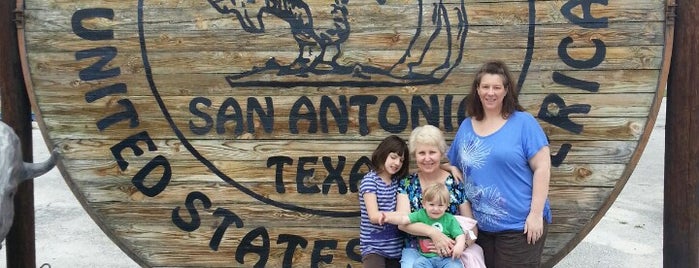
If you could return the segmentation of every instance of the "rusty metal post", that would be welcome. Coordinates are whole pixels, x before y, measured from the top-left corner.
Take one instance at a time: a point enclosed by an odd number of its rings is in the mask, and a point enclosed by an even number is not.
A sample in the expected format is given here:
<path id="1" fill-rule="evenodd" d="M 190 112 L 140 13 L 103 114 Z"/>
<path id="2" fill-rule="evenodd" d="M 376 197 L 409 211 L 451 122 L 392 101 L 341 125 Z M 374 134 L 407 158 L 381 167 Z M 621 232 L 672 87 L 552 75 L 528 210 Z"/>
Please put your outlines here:
<path id="1" fill-rule="evenodd" d="M 674 36 L 674 44 L 668 83 L 665 154 L 664 213 L 664 236 L 663 261 L 664 267 L 699 267 L 699 139 L 697 135 L 699 131 L 699 58 L 699 42 L 699 25 L 699 1 L 689 0 L 669 0 L 676 3 L 676 8 L 669 4 L 669 16 L 676 16 Z"/>
<path id="2" fill-rule="evenodd" d="M 0 0 L 0 41 L 0 96 L 2 116 L 2 120 L 15 130 L 21 141 L 23 157 L 25 162 L 32 162 L 32 140 L 31 117 L 31 107 L 24 83 L 19 54 L 17 32 L 18 19 L 21 19 L 21 12 L 18 12 L 15 0 Z M 33 180 L 27 180 L 19 186 L 15 199 L 15 210 L 14 223 L 6 238 L 6 249 L 7 267 L 36 267 L 35 248 L 35 232 L 33 186 Z"/>

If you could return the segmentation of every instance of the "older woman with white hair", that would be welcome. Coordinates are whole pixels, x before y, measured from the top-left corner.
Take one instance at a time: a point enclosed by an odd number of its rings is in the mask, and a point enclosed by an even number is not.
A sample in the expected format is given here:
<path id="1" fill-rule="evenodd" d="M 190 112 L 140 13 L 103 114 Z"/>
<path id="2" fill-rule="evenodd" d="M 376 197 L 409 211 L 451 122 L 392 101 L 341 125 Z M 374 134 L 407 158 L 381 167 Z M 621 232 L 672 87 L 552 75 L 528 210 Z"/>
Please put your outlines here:
<path id="1" fill-rule="evenodd" d="M 444 158 L 447 146 L 442 131 L 437 127 L 430 125 L 416 127 L 411 133 L 408 146 L 411 158 L 415 160 L 417 165 L 417 171 L 402 180 L 399 185 L 396 211 L 406 215 L 417 210 L 422 207 L 422 193 L 423 189 L 435 184 L 445 184 L 450 193 L 450 203 L 446 210 L 449 213 L 473 218 L 470 205 L 466 198 L 463 183 L 455 178 L 451 173 L 445 170 L 452 168 L 448 163 L 443 167 L 441 162 Z M 417 237 L 429 237 L 433 244 L 428 246 L 428 250 L 441 256 L 452 256 L 453 247 L 460 247 L 467 248 L 474 245 L 475 241 L 471 239 L 466 239 L 466 244 L 456 245 L 454 241 L 432 226 L 421 223 L 406 224 L 398 227 L 409 234 L 402 252 L 401 267 L 413 267 L 414 262 L 420 255 L 420 246 Z M 475 226 L 472 231 L 477 232 Z"/>

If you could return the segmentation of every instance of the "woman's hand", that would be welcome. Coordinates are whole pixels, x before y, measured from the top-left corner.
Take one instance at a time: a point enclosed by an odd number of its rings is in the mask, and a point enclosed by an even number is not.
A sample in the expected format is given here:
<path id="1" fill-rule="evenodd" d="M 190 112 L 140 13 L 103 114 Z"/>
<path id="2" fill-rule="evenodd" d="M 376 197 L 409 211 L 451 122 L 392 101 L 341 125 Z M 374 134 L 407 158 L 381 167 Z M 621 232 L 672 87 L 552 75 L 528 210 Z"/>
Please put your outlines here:
<path id="1" fill-rule="evenodd" d="M 452 175 L 458 182 L 462 182 L 464 181 L 464 177 L 463 174 L 460 169 L 455 166 L 451 166 L 449 171 Z"/>
<path id="2" fill-rule="evenodd" d="M 466 247 L 467 243 L 456 243 L 458 244 L 454 246 L 453 251 L 449 256 L 453 259 L 459 259 L 461 256 Z"/>
<path id="3" fill-rule="evenodd" d="M 533 178 L 532 199 L 530 207 L 530 212 L 526 219 L 524 232 L 527 236 L 527 240 L 529 244 L 533 244 L 543 236 L 543 213 L 549 190 L 551 164 L 550 159 L 550 150 L 548 146 L 544 146 L 529 160 L 529 164 L 533 172 Z"/>
<path id="4" fill-rule="evenodd" d="M 543 235 L 543 216 L 540 214 L 538 215 L 530 213 L 527 218 L 525 222 L 524 233 L 527 237 L 527 242 L 530 244 L 535 244 Z"/>
<path id="5" fill-rule="evenodd" d="M 387 216 L 386 216 L 385 212 L 380 212 L 380 216 L 378 221 L 378 225 L 379 225 L 383 226 L 386 221 Z"/>
<path id="6" fill-rule="evenodd" d="M 445 171 L 450 172 L 455 179 L 459 182 L 463 182 L 464 180 L 463 174 L 459 168 L 450 164 L 451 163 L 444 163 L 440 165 L 440 168 Z"/>
<path id="7" fill-rule="evenodd" d="M 441 257 L 448 257 L 452 255 L 453 255 L 453 251 L 458 247 L 454 246 L 451 252 L 444 250 L 437 249 L 437 248 L 434 244 L 431 239 L 422 239 L 418 241 L 420 242 L 421 251 L 434 253 L 440 256 Z"/>
<path id="8" fill-rule="evenodd" d="M 456 242 L 444 234 L 440 230 L 435 229 L 429 236 L 432 241 L 434 245 L 434 250 L 433 252 L 438 254 L 443 257 L 446 256 L 450 256 L 454 247 Z"/>

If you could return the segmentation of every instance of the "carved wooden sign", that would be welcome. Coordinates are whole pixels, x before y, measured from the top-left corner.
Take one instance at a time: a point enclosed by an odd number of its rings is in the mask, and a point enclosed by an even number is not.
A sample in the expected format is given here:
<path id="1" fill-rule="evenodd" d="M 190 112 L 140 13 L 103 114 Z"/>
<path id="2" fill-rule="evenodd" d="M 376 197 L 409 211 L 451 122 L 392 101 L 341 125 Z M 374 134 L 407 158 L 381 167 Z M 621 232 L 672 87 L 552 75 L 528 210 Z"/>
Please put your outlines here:
<path id="1" fill-rule="evenodd" d="M 63 155 L 60 169 L 71 189 L 103 231 L 141 266 L 360 267 L 358 185 L 367 168 L 371 152 L 382 138 L 392 133 L 405 137 L 419 124 L 434 124 L 446 132 L 449 143 L 465 114 L 464 100 L 476 70 L 485 60 L 500 59 L 508 63 L 518 78 L 521 104 L 539 120 L 550 138 L 553 164 L 550 198 L 554 216 L 544 258 L 549 267 L 565 256 L 600 220 L 630 176 L 652 129 L 665 82 L 667 58 L 665 0 L 476 1 L 458 0 L 212 0 L 204 1 L 136 0 L 25 0 L 25 25 L 21 32 L 32 102 L 38 108 L 39 124 L 50 146 L 59 148 Z"/>

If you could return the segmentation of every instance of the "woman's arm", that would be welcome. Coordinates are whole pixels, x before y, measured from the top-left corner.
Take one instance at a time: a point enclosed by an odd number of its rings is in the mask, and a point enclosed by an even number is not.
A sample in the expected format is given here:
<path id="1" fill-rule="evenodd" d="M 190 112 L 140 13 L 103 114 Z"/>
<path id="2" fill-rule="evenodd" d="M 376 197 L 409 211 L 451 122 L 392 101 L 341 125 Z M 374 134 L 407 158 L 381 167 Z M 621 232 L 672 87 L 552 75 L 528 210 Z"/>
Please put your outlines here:
<path id="1" fill-rule="evenodd" d="M 382 225 L 385 223 L 389 223 L 395 225 L 402 225 L 411 224 L 410 219 L 408 215 L 405 215 L 401 213 L 395 212 L 381 212 L 381 217 L 378 224 Z"/>
<path id="2" fill-rule="evenodd" d="M 413 223 L 405 225 L 399 225 L 398 228 L 403 231 L 415 236 L 419 236 L 430 237 L 430 238 L 434 244 L 437 251 L 442 250 L 447 250 L 447 252 L 451 252 L 452 246 L 453 248 L 455 242 L 447 236 L 437 229 L 423 223 L 415 222 L 417 223 Z M 410 214 L 410 206 L 407 194 L 398 194 L 396 211 L 404 215 Z"/>
<path id="3" fill-rule="evenodd" d="M 472 219 L 474 219 L 470 202 L 466 201 L 459 206 L 459 213 L 461 216 L 468 217 Z M 475 244 L 475 239 L 473 240 L 467 235 L 466 234 L 465 239 L 466 247 L 470 246 L 474 244 Z M 471 229 L 471 230 L 477 238 L 478 233 L 478 229 L 476 224 Z M 467 234 L 468 233 L 467 229 L 462 231 Z"/>
<path id="4" fill-rule="evenodd" d="M 441 164 L 440 167 L 443 170 L 451 173 L 454 178 L 459 182 L 463 182 L 464 180 L 463 174 L 461 170 L 457 167 L 452 165 L 448 162 Z"/>
<path id="5" fill-rule="evenodd" d="M 456 245 L 455 245 L 451 254 L 452 259 L 459 259 L 465 249 L 468 242 L 467 236 L 465 234 L 461 234 L 455 238 L 456 242 Z"/>
<path id="6" fill-rule="evenodd" d="M 525 222 L 524 233 L 527 234 L 527 240 L 530 244 L 534 244 L 543 234 L 543 213 L 546 199 L 547 199 L 549 188 L 551 164 L 550 159 L 550 150 L 548 146 L 544 146 L 529 160 L 529 164 L 533 172 L 533 180 L 532 199 L 530 207 L 530 212 Z"/>

